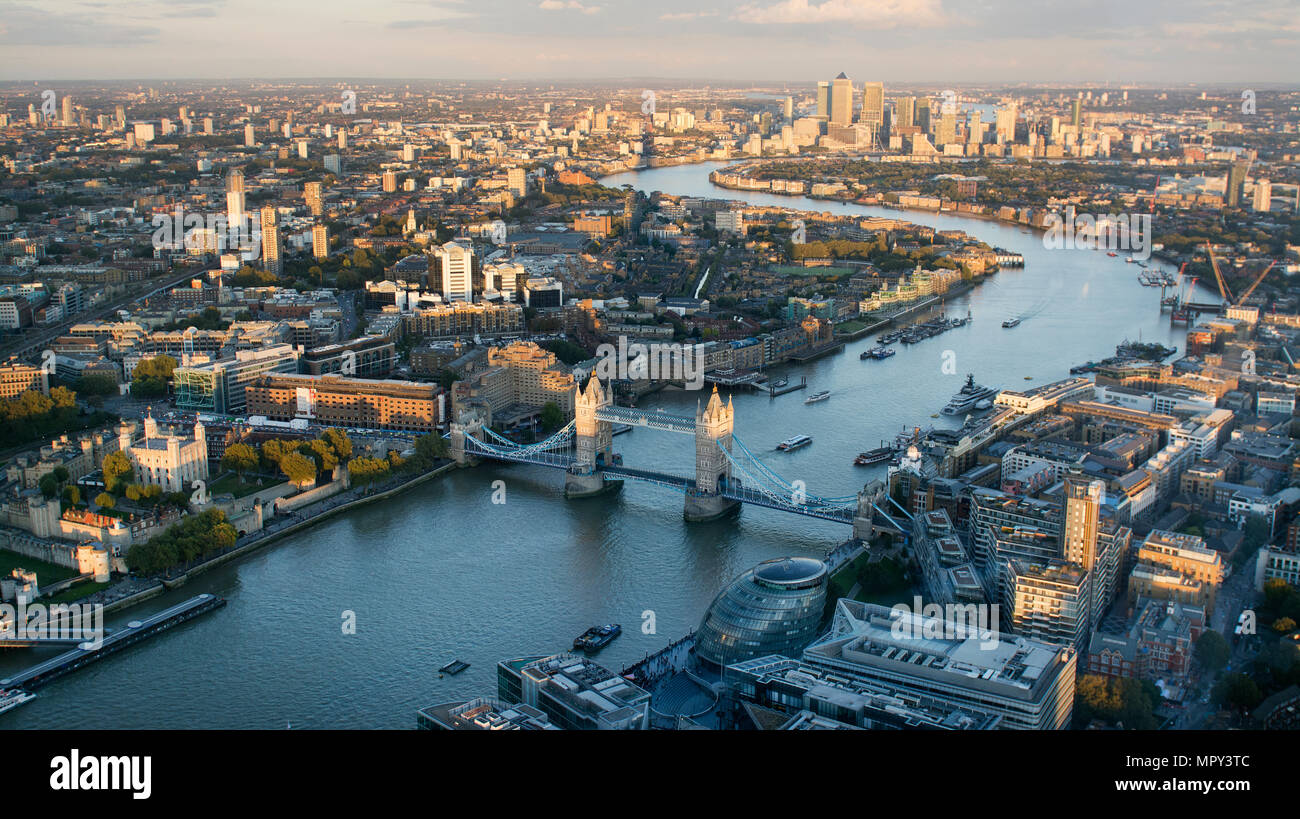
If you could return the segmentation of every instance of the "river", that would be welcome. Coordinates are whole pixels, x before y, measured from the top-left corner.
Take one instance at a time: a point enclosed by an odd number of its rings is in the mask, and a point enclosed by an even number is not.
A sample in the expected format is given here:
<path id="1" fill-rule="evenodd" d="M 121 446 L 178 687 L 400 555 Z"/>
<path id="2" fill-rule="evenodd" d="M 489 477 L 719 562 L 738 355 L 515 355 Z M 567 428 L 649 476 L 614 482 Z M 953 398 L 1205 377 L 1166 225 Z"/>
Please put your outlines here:
<path id="1" fill-rule="evenodd" d="M 789 554 L 821 556 L 849 535 L 849 527 L 749 506 L 732 520 L 689 525 L 682 521 L 680 494 L 630 481 L 616 497 L 566 502 L 558 470 L 488 464 L 434 480 L 393 499 L 328 521 L 114 618 L 111 627 L 204 591 L 228 597 L 229 605 L 42 688 L 37 699 L 1 717 L 2 728 L 413 728 L 415 708 L 436 702 L 496 693 L 495 665 L 500 659 L 565 650 L 588 625 L 619 621 L 625 633 L 598 657 L 614 669 L 656 650 L 695 627 L 715 593 L 731 578 L 763 559 Z M 915 213 L 716 188 L 707 176 L 720 162 L 648 170 L 607 178 L 605 184 L 822 211 L 894 216 L 943 229 L 956 228 L 1025 256 L 1025 268 L 1007 270 L 948 304 L 949 315 L 972 313 L 972 324 L 915 345 L 897 345 L 898 355 L 883 361 L 859 361 L 858 352 L 875 344 L 874 337 L 851 343 L 845 352 L 781 372 L 833 393 L 828 401 L 806 406 L 799 391 L 776 399 L 736 394 L 736 434 L 783 476 L 804 481 L 810 493 L 847 496 L 885 469 L 853 467 L 851 457 L 910 424 L 955 424 L 931 417 L 959 387 L 967 371 L 987 385 L 1021 389 L 1065 377 L 1071 365 L 1108 356 L 1126 336 L 1183 348 L 1185 332 L 1158 310 L 1159 289 L 1139 286 L 1136 266 L 1094 251 L 1045 250 L 1040 237 L 1016 226 L 949 214 Z M 692 438 L 640 429 L 613 439 L 628 464 L 689 475 L 694 460 Z M 665 392 L 644 400 L 640 406 L 692 413 L 701 393 Z M 22 648 L 0 654 L 0 678 L 52 653 Z M 814 436 L 815 444 L 787 456 L 771 451 L 776 442 L 800 432 Z M 440 679 L 436 669 L 456 657 L 473 664 L 461 675 Z M 1018 329 L 1003 330 L 1002 319 L 1030 313 Z M 505 481 L 505 504 L 493 504 L 493 482 Z M 356 634 L 343 633 L 344 612 L 355 613 Z M 946 351 L 955 356 L 956 375 L 941 371 Z M 653 612 L 655 634 L 643 634 L 644 613 Z"/>

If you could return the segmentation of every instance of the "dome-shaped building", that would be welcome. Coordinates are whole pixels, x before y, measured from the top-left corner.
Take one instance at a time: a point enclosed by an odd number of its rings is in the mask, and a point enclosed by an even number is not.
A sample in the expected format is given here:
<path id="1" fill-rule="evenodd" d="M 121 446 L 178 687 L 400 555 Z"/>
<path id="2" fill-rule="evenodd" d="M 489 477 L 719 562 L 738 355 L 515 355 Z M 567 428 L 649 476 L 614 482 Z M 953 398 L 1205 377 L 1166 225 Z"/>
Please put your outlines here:
<path id="1" fill-rule="evenodd" d="M 820 560 L 803 557 L 788 557 L 764 561 L 735 579 L 717 595 L 704 616 L 696 637 L 696 654 L 705 663 L 719 667 L 771 654 L 795 657 L 815 639 L 824 611 L 828 574 L 826 565 Z"/>

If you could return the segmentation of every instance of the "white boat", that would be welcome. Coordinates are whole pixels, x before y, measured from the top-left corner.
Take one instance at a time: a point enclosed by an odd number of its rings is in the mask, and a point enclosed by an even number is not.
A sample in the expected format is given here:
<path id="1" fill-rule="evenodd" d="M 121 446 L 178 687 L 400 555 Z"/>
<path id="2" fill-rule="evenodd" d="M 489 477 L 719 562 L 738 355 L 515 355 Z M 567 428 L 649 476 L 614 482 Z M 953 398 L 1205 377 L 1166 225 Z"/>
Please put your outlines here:
<path id="1" fill-rule="evenodd" d="M 778 450 L 787 452 L 795 450 L 811 444 L 812 440 L 811 436 L 803 435 L 798 435 L 783 441 L 776 446 Z"/>
<path id="2" fill-rule="evenodd" d="M 830 391 L 818 391 L 808 396 L 805 401 L 805 404 L 809 404 L 825 400 L 830 397 Z"/>
<path id="3" fill-rule="evenodd" d="M 941 411 L 944 415 L 964 415 L 969 411 L 977 408 L 980 403 L 986 400 L 990 401 L 998 394 L 999 390 L 974 383 L 973 374 L 969 374 L 966 383 L 960 390 Z"/>
<path id="4" fill-rule="evenodd" d="M 35 698 L 36 695 L 20 689 L 14 689 L 8 691 L 0 690 L 0 715 Z"/>

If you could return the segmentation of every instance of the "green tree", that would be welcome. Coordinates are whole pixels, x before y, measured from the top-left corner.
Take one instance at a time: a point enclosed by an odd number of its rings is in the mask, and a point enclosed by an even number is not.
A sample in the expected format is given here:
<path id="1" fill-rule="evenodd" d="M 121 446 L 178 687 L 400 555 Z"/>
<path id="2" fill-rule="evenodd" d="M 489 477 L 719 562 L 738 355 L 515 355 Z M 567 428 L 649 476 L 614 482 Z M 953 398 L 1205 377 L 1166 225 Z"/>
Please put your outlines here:
<path id="1" fill-rule="evenodd" d="M 1283 617 L 1274 621 L 1272 628 L 1280 634 L 1286 634 L 1296 630 L 1296 621 L 1289 617 Z"/>
<path id="2" fill-rule="evenodd" d="M 1195 657 L 1202 667 L 1216 674 L 1226 666 L 1230 658 L 1230 649 L 1224 636 L 1216 630 L 1206 630 L 1196 642 L 1195 651 Z"/>
<path id="3" fill-rule="evenodd" d="M 39 489 L 44 497 L 48 499 L 54 498 L 58 493 L 58 487 L 59 483 L 53 474 L 52 473 L 42 476 L 38 483 Z"/>
<path id="4" fill-rule="evenodd" d="M 102 492 L 96 496 L 95 501 L 97 506 L 108 509 L 113 509 L 116 504 L 116 497 L 112 494 L 108 492 Z"/>
<path id="5" fill-rule="evenodd" d="M 346 432 L 340 429 L 331 427 L 327 429 L 322 433 L 322 437 L 332 448 L 340 460 L 345 461 L 349 460 L 352 456 L 353 452 L 353 446 L 349 437 Z"/>
<path id="6" fill-rule="evenodd" d="M 238 442 L 232 444 L 227 447 L 221 460 L 222 468 L 234 471 L 241 479 L 245 473 L 256 468 L 260 460 L 257 451 L 249 444 Z"/>
<path id="7" fill-rule="evenodd" d="M 283 456 L 279 461 L 280 470 L 290 481 L 300 488 L 316 479 L 317 469 L 315 462 L 298 452 L 293 452 Z"/>
<path id="8" fill-rule="evenodd" d="M 66 486 L 63 491 L 63 499 L 70 506 L 78 506 L 81 502 L 80 489 L 76 486 Z"/>
<path id="9" fill-rule="evenodd" d="M 544 431 L 548 433 L 557 429 L 565 423 L 565 416 L 563 410 L 554 402 L 548 402 L 543 406 L 540 416 L 541 425 Z"/>
<path id="10" fill-rule="evenodd" d="M 168 391 L 168 387 L 178 362 L 173 357 L 164 354 L 155 356 L 139 363 L 135 368 L 132 375 L 132 395 L 139 397 L 158 397 L 166 395 Z"/>
<path id="11" fill-rule="evenodd" d="M 126 484 L 131 482 L 131 478 L 133 474 L 133 467 L 129 459 L 122 451 L 118 450 L 107 455 L 104 459 L 102 466 L 102 471 L 106 488 L 111 492 L 116 492 Z"/>
<path id="12" fill-rule="evenodd" d="M 1263 695 L 1255 681 L 1244 673 L 1235 672 L 1225 676 L 1218 681 L 1212 690 L 1211 696 L 1214 702 L 1221 706 L 1247 710 L 1252 709 L 1263 699 Z"/>

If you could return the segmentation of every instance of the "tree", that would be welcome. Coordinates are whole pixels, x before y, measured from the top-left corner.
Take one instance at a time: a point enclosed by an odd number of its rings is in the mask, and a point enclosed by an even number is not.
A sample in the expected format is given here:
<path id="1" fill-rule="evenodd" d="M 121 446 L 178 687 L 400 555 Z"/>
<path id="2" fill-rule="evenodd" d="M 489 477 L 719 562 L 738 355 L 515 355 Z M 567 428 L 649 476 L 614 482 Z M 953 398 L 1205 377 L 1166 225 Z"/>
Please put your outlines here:
<path id="1" fill-rule="evenodd" d="M 339 458 L 332 447 L 326 440 L 316 439 L 305 443 L 300 451 L 314 459 L 318 465 L 321 471 L 332 471 L 339 462 Z"/>
<path id="2" fill-rule="evenodd" d="M 418 437 L 415 441 L 415 459 L 426 466 L 430 466 L 438 460 L 445 459 L 450 456 L 450 447 L 447 441 L 435 432 Z"/>
<path id="3" fill-rule="evenodd" d="M 1244 673 L 1234 672 L 1222 678 L 1214 687 L 1211 694 L 1213 701 L 1221 706 L 1229 706 L 1240 709 L 1252 709 L 1263 699 L 1263 695 L 1255 681 Z"/>
<path id="4" fill-rule="evenodd" d="M 116 497 L 112 494 L 106 491 L 98 494 L 95 499 L 95 502 L 97 506 L 108 509 L 113 509 L 116 504 Z"/>
<path id="5" fill-rule="evenodd" d="M 1194 652 L 1196 660 L 1207 670 L 1216 674 L 1226 666 L 1230 658 L 1230 649 L 1225 638 L 1218 631 L 1206 630 L 1197 641 Z"/>
<path id="6" fill-rule="evenodd" d="M 312 460 L 297 452 L 293 452 L 283 456 L 279 462 L 280 470 L 293 483 L 300 488 L 308 483 L 314 481 L 317 475 L 317 466 Z"/>
<path id="7" fill-rule="evenodd" d="M 1296 629 L 1296 621 L 1289 617 L 1282 617 L 1275 621 L 1271 627 L 1280 634 L 1286 634 Z"/>
<path id="8" fill-rule="evenodd" d="M 43 496 L 48 499 L 54 498 L 58 492 L 58 482 L 54 475 L 51 473 L 42 476 L 38 483 L 38 486 Z"/>
<path id="9" fill-rule="evenodd" d="M 352 456 L 353 450 L 352 442 L 346 432 L 337 428 L 328 428 L 322 433 L 322 437 L 333 449 L 340 460 L 345 461 L 349 460 Z"/>
<path id="10" fill-rule="evenodd" d="M 178 362 L 173 357 L 166 355 L 158 355 L 140 362 L 135 368 L 132 375 L 132 395 L 139 397 L 158 397 L 166 395 L 168 390 L 168 386 Z"/>
<path id="11" fill-rule="evenodd" d="M 78 506 L 81 502 L 80 489 L 76 486 L 66 486 L 63 491 L 63 499 L 71 506 Z"/>
<path id="12" fill-rule="evenodd" d="M 563 410 L 554 402 L 548 402 L 543 406 L 540 416 L 540 420 L 543 430 L 548 433 L 560 427 L 565 422 L 565 416 Z"/>
<path id="13" fill-rule="evenodd" d="M 67 482 L 70 477 L 70 473 L 66 467 L 62 466 L 56 466 L 52 473 L 57 481 L 60 485 Z"/>
<path id="14" fill-rule="evenodd" d="M 251 445 L 244 443 L 234 443 L 227 447 L 221 461 L 222 468 L 234 471 L 241 479 L 245 473 L 257 467 L 259 463 L 259 456 L 257 452 Z"/>
<path id="15" fill-rule="evenodd" d="M 111 492 L 116 492 L 127 483 L 130 483 L 133 472 L 133 466 L 130 460 L 122 451 L 118 450 L 111 453 L 105 457 L 102 466 L 102 471 L 106 488 Z"/>

